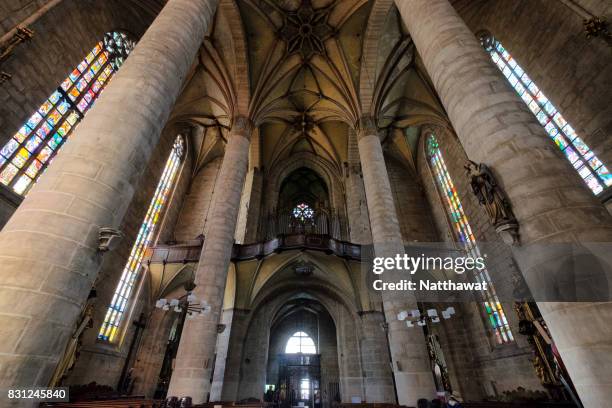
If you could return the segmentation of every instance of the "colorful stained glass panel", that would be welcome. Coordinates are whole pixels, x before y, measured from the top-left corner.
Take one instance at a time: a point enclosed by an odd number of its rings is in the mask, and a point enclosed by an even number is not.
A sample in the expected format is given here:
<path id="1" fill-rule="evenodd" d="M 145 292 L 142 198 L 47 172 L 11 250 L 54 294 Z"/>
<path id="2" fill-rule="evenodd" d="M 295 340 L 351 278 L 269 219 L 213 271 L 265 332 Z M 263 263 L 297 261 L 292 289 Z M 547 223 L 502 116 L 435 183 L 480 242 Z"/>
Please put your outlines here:
<path id="1" fill-rule="evenodd" d="M 474 259 L 480 256 L 480 252 L 468 220 L 464 212 L 456 189 L 445 164 L 439 145 L 433 134 L 428 137 L 427 143 L 430 166 L 434 174 L 438 189 L 446 200 L 446 208 L 450 219 L 457 233 L 457 237 Z M 482 292 L 484 298 L 483 307 L 498 343 L 505 343 L 514 340 L 513 336 L 489 275 L 488 271 L 485 269 L 480 273 L 473 274 L 475 278 L 482 283 L 486 283 L 489 289 Z"/>
<path id="2" fill-rule="evenodd" d="M 489 53 L 492 60 L 501 71 L 535 116 L 544 127 L 557 146 L 561 149 L 594 194 L 598 194 L 611 184 L 606 168 L 605 173 L 598 170 L 603 164 L 593 153 L 585 142 L 577 136 L 575 131 L 551 102 L 511 56 L 501 43 L 493 38 L 484 36 L 481 43 Z M 588 163 L 586 167 L 582 167 L 584 161 Z"/>
<path id="3" fill-rule="evenodd" d="M 145 217 L 141 226 L 135 242 L 125 266 L 111 303 L 108 308 L 104 321 L 99 331 L 98 339 L 111 342 L 116 340 L 130 299 L 140 271 L 140 265 L 145 250 L 153 241 L 156 228 L 164 208 L 167 203 L 177 176 L 184 150 L 183 140 L 180 135 L 176 140 L 152 199 Z"/>

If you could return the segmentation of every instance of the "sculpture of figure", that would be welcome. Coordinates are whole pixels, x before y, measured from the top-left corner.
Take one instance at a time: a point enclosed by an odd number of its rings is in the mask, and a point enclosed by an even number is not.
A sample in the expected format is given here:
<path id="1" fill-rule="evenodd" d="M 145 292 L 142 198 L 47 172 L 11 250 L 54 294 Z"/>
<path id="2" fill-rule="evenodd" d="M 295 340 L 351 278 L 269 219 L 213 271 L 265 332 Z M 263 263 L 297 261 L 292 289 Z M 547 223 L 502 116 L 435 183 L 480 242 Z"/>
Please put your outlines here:
<path id="1" fill-rule="evenodd" d="M 507 201 L 503 196 L 491 171 L 485 164 L 478 164 L 470 160 L 465 167 L 470 178 L 471 187 L 480 204 L 484 206 L 492 223 L 496 226 L 501 222 L 515 220 Z"/>
<path id="2" fill-rule="evenodd" d="M 84 309 L 77 327 L 72 336 L 59 363 L 49 384 L 50 387 L 56 387 L 62 384 L 61 382 L 67 374 L 73 367 L 78 357 L 82 334 L 87 329 L 93 327 L 93 319 L 94 303 L 88 303 Z"/>
<path id="3" fill-rule="evenodd" d="M 482 163 L 476 163 L 470 160 L 465 167 L 467 174 L 470 179 L 470 184 L 473 192 L 477 198 L 480 205 L 484 206 L 491 222 L 506 243 L 515 244 L 518 240 L 518 225 L 512 211 L 509 203 L 498 184 L 492 172 L 489 167 Z"/>

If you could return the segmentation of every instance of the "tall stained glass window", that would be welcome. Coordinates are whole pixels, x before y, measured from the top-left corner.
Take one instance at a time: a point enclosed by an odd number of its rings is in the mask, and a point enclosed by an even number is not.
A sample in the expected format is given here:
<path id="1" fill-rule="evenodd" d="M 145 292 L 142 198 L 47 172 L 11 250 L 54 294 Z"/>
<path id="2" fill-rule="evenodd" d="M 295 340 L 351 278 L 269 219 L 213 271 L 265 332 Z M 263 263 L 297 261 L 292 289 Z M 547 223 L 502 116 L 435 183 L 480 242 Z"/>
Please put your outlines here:
<path id="1" fill-rule="evenodd" d="M 98 335 L 98 339 L 111 342 L 116 339 L 140 270 L 145 249 L 149 246 L 154 238 L 156 227 L 162 215 L 163 210 L 171 193 L 184 153 L 184 142 L 181 135 L 176 140 L 152 199 L 124 269 Z"/>
<path id="2" fill-rule="evenodd" d="M 439 191 L 446 203 L 447 212 L 452 223 L 455 234 L 472 258 L 482 257 L 482 256 L 456 190 L 446 166 L 438 143 L 433 133 L 427 139 L 427 147 L 430 166 L 433 172 Z M 514 339 L 504 312 L 487 269 L 474 270 L 474 276 L 478 282 L 487 284 L 488 290 L 481 291 L 484 299 L 483 305 L 489 324 L 495 335 L 496 341 L 501 344 L 513 341 Z"/>
<path id="3" fill-rule="evenodd" d="M 558 110 L 524 71 L 498 40 L 490 36 L 485 35 L 480 38 L 484 48 L 490 55 L 493 61 L 501 71 L 532 112 L 554 142 L 564 154 L 594 194 L 598 194 L 608 187 L 612 185 L 612 176 L 607 168 L 595 155 L 584 141 L 579 137 Z"/>
<path id="4" fill-rule="evenodd" d="M 0 182 L 21 195 L 25 195 L 51 162 L 61 147 L 66 141 L 76 126 L 90 108 L 96 99 L 125 60 L 135 44 L 125 33 L 113 32 L 105 35 L 103 40 L 98 43 L 85 58 L 37 110 L 32 115 L 6 144 L 0 149 Z"/>

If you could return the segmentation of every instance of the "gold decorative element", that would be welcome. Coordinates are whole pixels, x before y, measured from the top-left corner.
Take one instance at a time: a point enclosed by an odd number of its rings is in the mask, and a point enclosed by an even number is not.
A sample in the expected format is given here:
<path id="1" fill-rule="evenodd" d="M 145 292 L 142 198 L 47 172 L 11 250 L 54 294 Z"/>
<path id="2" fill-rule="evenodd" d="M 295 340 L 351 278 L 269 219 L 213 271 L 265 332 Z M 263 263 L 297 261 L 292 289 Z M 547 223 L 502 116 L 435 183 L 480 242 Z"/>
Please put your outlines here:
<path id="1" fill-rule="evenodd" d="M 573 385 L 558 355 L 555 351 L 553 342 L 545 322 L 541 316 L 535 304 L 524 302 L 515 302 L 514 307 L 519 319 L 519 333 L 526 336 L 528 341 L 532 348 L 533 352 L 533 367 L 541 383 L 549 392 L 554 400 L 571 400 L 575 392 Z"/>
<path id="2" fill-rule="evenodd" d="M 452 389 L 448 373 L 448 369 L 444 357 L 443 352 L 439 343 L 438 335 L 427 335 L 427 347 L 430 360 L 434 374 L 435 380 L 447 393 L 452 393 Z"/>
<path id="3" fill-rule="evenodd" d="M 87 329 L 93 327 L 93 321 L 94 303 L 90 302 L 84 309 L 77 327 L 70 339 L 67 345 L 63 355 L 57 366 L 52 378 L 49 383 L 49 387 L 54 387 L 59 386 L 66 375 L 73 367 L 78 357 L 82 334 Z"/>
<path id="4" fill-rule="evenodd" d="M 15 48 L 21 43 L 30 41 L 34 35 L 34 31 L 26 27 L 18 27 L 13 37 L 8 41 L 7 45 L 0 47 L 0 63 L 5 61 L 12 55 Z"/>
<path id="5" fill-rule="evenodd" d="M 583 20 L 584 28 L 587 39 L 590 39 L 594 37 L 601 37 L 609 41 L 612 39 L 612 35 L 608 29 L 608 25 L 607 21 L 605 17 L 599 17 L 595 16 L 591 18 Z"/>
<path id="6" fill-rule="evenodd" d="M 15 48 L 21 43 L 30 41 L 34 35 L 34 31 L 26 27 L 18 27 L 15 33 L 12 38 L 8 41 L 6 45 L 0 47 L 0 65 L 10 58 L 13 53 Z M 0 85 L 6 82 L 12 78 L 12 75 L 4 71 L 0 71 Z"/>

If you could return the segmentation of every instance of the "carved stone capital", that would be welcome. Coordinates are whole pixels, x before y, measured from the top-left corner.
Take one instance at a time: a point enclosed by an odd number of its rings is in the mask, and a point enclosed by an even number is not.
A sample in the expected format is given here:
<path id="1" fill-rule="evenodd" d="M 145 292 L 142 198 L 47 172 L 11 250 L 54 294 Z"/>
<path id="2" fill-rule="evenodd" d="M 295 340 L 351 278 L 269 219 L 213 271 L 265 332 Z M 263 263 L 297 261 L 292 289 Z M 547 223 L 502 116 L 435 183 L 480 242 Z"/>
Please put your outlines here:
<path id="1" fill-rule="evenodd" d="M 245 116 L 241 115 L 234 117 L 231 129 L 231 133 L 240 135 L 250 139 L 254 126 L 253 122 L 249 118 Z"/>
<path id="2" fill-rule="evenodd" d="M 612 35 L 609 30 L 607 21 L 605 17 L 594 16 L 593 18 L 583 20 L 584 29 L 587 39 L 590 39 L 594 37 L 601 37 L 608 40 L 612 39 Z"/>
<path id="3" fill-rule="evenodd" d="M 365 136 L 378 135 L 378 130 L 375 119 L 369 115 L 363 115 L 359 120 L 357 127 L 357 135 L 358 139 L 359 139 Z"/>

